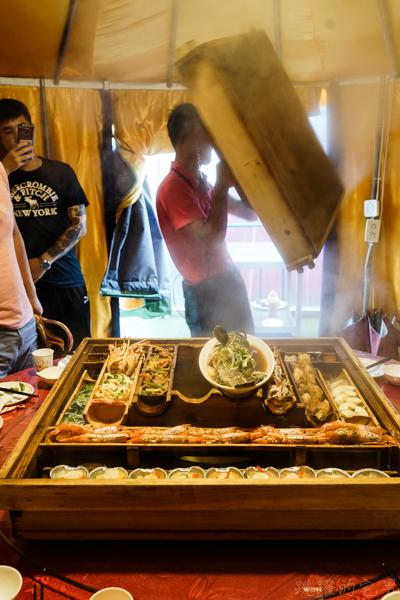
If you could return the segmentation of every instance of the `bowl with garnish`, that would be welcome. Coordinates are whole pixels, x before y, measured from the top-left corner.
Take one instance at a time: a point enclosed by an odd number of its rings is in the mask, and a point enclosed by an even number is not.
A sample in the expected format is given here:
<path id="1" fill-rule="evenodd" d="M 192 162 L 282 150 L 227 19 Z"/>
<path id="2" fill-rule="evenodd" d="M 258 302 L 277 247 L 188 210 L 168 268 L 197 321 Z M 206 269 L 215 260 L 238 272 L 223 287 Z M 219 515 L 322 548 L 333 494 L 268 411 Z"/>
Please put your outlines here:
<path id="1" fill-rule="evenodd" d="M 238 398 L 248 396 L 255 390 L 263 386 L 273 374 L 275 365 L 273 353 L 267 344 L 261 339 L 251 335 L 247 335 L 243 332 L 228 332 L 218 325 L 213 331 L 213 338 L 208 341 L 202 349 L 199 358 L 199 366 L 202 374 L 212 386 L 222 391 L 226 396 Z"/>

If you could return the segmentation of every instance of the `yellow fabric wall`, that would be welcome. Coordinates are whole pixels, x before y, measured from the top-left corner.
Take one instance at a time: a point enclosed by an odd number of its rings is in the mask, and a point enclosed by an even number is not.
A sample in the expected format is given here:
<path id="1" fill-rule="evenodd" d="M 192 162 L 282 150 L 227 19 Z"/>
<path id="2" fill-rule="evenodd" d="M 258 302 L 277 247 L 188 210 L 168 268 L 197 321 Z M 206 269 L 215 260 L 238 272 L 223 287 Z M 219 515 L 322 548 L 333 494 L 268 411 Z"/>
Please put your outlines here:
<path id="1" fill-rule="evenodd" d="M 108 257 L 105 232 L 104 207 L 99 153 L 101 142 L 102 129 L 101 108 L 99 94 L 93 90 L 52 88 L 46 90 L 51 154 L 51 158 L 68 163 L 74 170 L 84 190 L 89 202 L 87 210 L 87 233 L 75 249 L 81 264 L 90 299 L 92 324 L 92 337 L 105 337 L 111 334 L 108 330 L 111 319 L 110 299 L 106 297 L 100 297 L 99 288 L 106 269 Z M 0 98 L 12 98 L 20 100 L 26 104 L 31 114 L 32 120 L 36 127 L 35 138 L 35 150 L 38 155 L 44 155 L 44 145 L 40 99 L 40 90 L 36 87 L 22 87 L 0 86 Z"/>
<path id="2" fill-rule="evenodd" d="M 338 274 L 336 278 L 334 311 L 331 335 L 350 316 L 353 310 L 362 313 L 364 286 L 364 268 L 368 247 L 364 239 L 366 220 L 364 216 L 364 201 L 372 198 L 372 191 L 379 103 L 379 84 L 359 85 L 340 85 L 340 97 L 342 152 L 340 162 L 340 169 L 346 192 L 340 207 L 337 219 L 338 251 Z M 399 213 L 400 207 L 399 171 L 400 147 L 400 86 L 394 83 L 393 107 L 384 184 L 380 191 L 384 193 L 381 208 L 383 208 L 379 243 L 374 245 L 371 278 L 370 308 L 383 308 L 390 320 L 396 307 L 400 307 L 400 247 L 399 243 L 400 225 Z M 390 83 L 386 89 L 384 114 L 385 118 L 384 140 L 389 128 L 389 114 L 392 87 Z"/>

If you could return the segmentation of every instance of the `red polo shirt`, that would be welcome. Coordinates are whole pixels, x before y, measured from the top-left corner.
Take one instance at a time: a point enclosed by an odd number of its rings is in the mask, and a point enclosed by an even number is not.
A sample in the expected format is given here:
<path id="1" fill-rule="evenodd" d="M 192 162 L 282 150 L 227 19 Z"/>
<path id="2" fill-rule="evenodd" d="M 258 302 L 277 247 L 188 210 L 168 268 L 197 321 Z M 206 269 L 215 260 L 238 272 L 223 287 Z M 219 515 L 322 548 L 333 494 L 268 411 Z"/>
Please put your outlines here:
<path id="1" fill-rule="evenodd" d="M 156 203 L 159 222 L 167 247 L 178 270 L 183 276 L 186 283 L 191 284 L 196 284 L 208 277 L 224 272 L 232 266 L 232 260 L 227 251 L 225 244 L 222 251 L 216 255 L 207 251 L 200 242 L 196 240 L 185 226 L 201 218 L 208 218 L 211 207 L 213 187 L 207 183 L 205 187 L 199 185 L 191 174 L 182 164 L 173 161 L 170 172 L 160 185 L 158 189 Z"/>

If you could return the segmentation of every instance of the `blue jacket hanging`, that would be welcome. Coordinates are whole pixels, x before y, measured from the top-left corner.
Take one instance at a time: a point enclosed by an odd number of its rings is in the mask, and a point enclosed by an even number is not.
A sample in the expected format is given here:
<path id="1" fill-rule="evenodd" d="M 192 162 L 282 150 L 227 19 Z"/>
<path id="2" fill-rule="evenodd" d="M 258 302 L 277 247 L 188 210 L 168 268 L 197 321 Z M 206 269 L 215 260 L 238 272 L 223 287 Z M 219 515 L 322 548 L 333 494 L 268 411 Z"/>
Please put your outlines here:
<path id="1" fill-rule="evenodd" d="M 165 257 L 165 248 L 147 180 L 145 177 L 141 196 L 134 204 L 124 209 L 116 225 L 112 241 L 107 269 L 100 288 L 100 294 L 104 296 L 113 296 L 135 298 L 141 298 L 145 300 L 146 306 L 156 316 L 160 314 L 171 314 L 170 303 L 170 287 Z M 157 307 L 154 303 L 160 303 Z"/>

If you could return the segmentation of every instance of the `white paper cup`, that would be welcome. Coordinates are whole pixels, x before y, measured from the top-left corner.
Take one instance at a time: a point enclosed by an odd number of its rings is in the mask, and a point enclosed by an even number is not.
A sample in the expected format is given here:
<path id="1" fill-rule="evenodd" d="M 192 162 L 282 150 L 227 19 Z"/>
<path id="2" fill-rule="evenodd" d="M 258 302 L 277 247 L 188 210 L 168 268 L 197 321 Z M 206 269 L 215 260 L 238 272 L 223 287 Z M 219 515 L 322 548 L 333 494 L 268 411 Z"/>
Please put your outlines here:
<path id="1" fill-rule="evenodd" d="M 98 591 L 90 597 L 90 600 L 133 600 L 132 596 L 129 592 L 122 588 L 116 587 L 109 587 Z"/>
<path id="2" fill-rule="evenodd" d="M 16 569 L 12 567 L 4 565 L 0 565 L 0 600 L 15 600 L 20 592 L 22 586 L 23 580 L 21 573 Z"/>
<path id="3" fill-rule="evenodd" d="M 39 349 L 32 352 L 37 370 L 39 372 L 46 368 L 53 367 L 53 361 L 54 349 L 44 348 L 43 349 Z"/>

